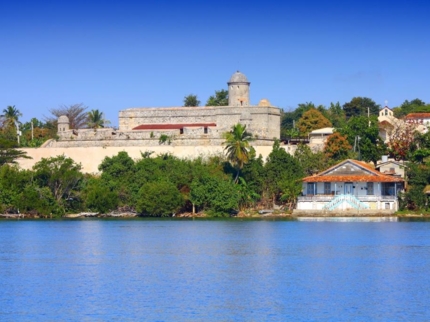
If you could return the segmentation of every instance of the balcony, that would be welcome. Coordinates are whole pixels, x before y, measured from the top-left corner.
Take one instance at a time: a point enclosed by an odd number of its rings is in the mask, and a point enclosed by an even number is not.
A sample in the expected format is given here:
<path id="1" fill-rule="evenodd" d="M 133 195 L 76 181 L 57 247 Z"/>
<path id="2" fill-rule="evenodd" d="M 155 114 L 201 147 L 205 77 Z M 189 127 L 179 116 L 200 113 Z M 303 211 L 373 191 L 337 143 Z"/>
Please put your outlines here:
<path id="1" fill-rule="evenodd" d="M 372 202 L 383 201 L 387 202 L 392 201 L 397 201 L 397 196 L 390 195 L 378 196 L 374 195 L 358 196 L 354 195 L 359 201 L 364 202 Z M 322 195 L 315 195 L 299 196 L 298 198 L 298 202 L 329 202 L 335 198 L 337 196 L 333 195 L 326 195 L 320 194 Z"/>

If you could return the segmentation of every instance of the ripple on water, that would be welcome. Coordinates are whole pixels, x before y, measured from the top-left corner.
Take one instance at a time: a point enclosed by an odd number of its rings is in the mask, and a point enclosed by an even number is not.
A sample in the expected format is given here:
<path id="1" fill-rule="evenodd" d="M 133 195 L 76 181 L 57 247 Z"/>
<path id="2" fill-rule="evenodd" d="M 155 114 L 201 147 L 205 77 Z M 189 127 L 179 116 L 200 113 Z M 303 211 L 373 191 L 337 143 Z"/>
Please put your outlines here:
<path id="1" fill-rule="evenodd" d="M 214 321 L 225 320 L 282 321 L 337 320 L 360 321 L 378 320 L 395 321 L 407 320 L 422 321 L 430 319 L 427 303 L 429 297 L 430 227 L 427 223 L 378 223 L 210 221 L 111 221 L 23 221 L 17 223 L 0 222 L 0 272 L 0 320 L 10 321 L 59 320 L 84 320 Z"/>

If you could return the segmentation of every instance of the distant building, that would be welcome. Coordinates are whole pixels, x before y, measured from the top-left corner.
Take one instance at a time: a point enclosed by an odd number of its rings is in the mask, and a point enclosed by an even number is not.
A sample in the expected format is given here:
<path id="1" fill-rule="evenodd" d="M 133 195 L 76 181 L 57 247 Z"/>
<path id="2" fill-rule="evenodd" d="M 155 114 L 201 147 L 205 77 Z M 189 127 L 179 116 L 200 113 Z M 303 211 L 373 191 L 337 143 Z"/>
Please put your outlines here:
<path id="1" fill-rule="evenodd" d="M 396 176 L 384 174 L 374 169 L 364 162 L 349 159 L 339 163 L 332 167 L 316 175 L 306 177 L 302 180 L 303 184 L 302 196 L 298 197 L 297 211 L 307 212 L 305 211 L 316 213 L 325 211 L 329 212 L 333 211 L 337 212 L 346 211 L 361 212 L 359 211 L 377 212 L 382 210 L 387 211 L 394 212 L 398 210 L 398 203 L 397 196 L 399 191 L 403 189 L 404 185 L 404 180 Z"/>
<path id="2" fill-rule="evenodd" d="M 389 175 L 402 178 L 405 179 L 406 170 L 407 166 L 407 162 L 405 161 L 397 161 L 393 159 L 389 159 L 388 156 L 384 155 L 386 156 L 382 156 L 381 160 L 377 162 L 375 169 L 379 171 L 383 174 Z"/>
<path id="3" fill-rule="evenodd" d="M 327 128 L 323 128 L 312 131 L 309 135 L 309 145 L 312 150 L 317 151 L 322 151 L 324 148 L 325 143 L 328 137 L 334 133 L 334 128 L 332 127 L 325 127 Z"/>
<path id="4" fill-rule="evenodd" d="M 61 116 L 58 120 L 58 141 L 53 140 L 47 143 L 44 147 L 56 148 L 61 147 L 93 147 L 100 146 L 104 147 L 151 146 L 158 146 L 162 143 L 177 146 L 221 146 L 224 141 L 223 134 L 231 129 L 233 125 L 239 123 L 246 125 L 247 129 L 255 138 L 252 144 L 256 146 L 272 146 L 275 139 L 280 139 L 280 109 L 272 106 L 267 99 L 262 99 L 257 106 L 250 103 L 250 83 L 245 75 L 238 71 L 232 75 L 228 82 L 229 106 L 177 107 L 155 107 L 133 108 L 126 109 L 119 112 L 119 129 L 108 128 L 96 129 L 70 129 L 67 116 Z"/>
<path id="5" fill-rule="evenodd" d="M 420 132 L 424 133 L 427 132 L 428 128 L 430 125 L 430 113 L 409 113 L 404 117 L 405 122 L 415 124 L 419 127 L 421 124 L 420 131 Z"/>

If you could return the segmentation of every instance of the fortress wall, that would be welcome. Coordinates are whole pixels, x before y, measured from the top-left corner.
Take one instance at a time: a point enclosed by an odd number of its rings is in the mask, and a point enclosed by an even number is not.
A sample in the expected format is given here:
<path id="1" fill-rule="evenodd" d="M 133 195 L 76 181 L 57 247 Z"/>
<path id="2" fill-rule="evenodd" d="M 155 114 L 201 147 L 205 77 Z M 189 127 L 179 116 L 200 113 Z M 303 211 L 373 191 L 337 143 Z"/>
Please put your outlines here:
<path id="1" fill-rule="evenodd" d="M 192 123 L 208 123 L 212 122 L 216 119 L 215 115 L 218 108 L 210 107 L 170 107 L 168 108 L 135 108 L 124 110 L 119 112 L 119 130 L 127 131 L 141 124 L 165 124 Z"/>
<path id="2" fill-rule="evenodd" d="M 260 138 L 263 139 L 273 140 L 273 138 L 280 139 L 280 110 L 276 108 L 270 107 L 249 107 L 246 109 L 250 112 L 252 120 L 249 127 L 249 131 Z"/>
<path id="3" fill-rule="evenodd" d="M 128 131 L 137 126 L 143 124 L 166 124 L 195 123 L 210 123 L 215 122 L 217 125 L 216 130 L 223 132 L 229 130 L 232 126 L 244 120 L 249 120 L 249 130 L 254 130 L 260 137 L 265 138 L 273 139 L 273 137 L 279 138 L 280 118 L 280 109 L 273 107 L 263 107 L 259 106 L 241 107 L 234 107 L 229 106 L 225 107 L 183 107 L 161 108 L 141 108 L 124 110 L 119 112 L 119 131 Z"/>
<path id="4" fill-rule="evenodd" d="M 234 124 L 241 123 L 247 125 L 248 130 L 258 139 L 252 143 L 257 146 L 272 146 L 274 138 L 279 138 L 280 112 L 279 108 L 251 106 L 253 107 L 221 107 L 199 108 L 150 108 L 125 110 L 120 112 L 122 123 L 120 131 L 111 128 L 68 130 L 58 132 L 59 140 L 50 142 L 45 146 L 49 148 L 100 147 L 123 147 L 160 146 L 159 140 L 162 135 L 166 135 L 170 138 L 163 144 L 175 146 L 221 146 L 224 140 L 223 133 L 229 131 Z M 209 126 L 205 134 L 205 127 L 184 127 L 182 133 L 180 129 L 164 130 L 137 130 L 125 129 L 128 127 L 132 128 L 142 124 L 169 124 L 201 123 L 216 123 L 216 126 Z"/>
<path id="5" fill-rule="evenodd" d="M 60 155 L 64 155 L 71 158 L 76 162 L 81 164 L 83 168 L 83 172 L 90 173 L 97 173 L 99 165 L 105 157 L 111 157 L 116 155 L 122 151 L 126 151 L 132 158 L 137 159 L 141 158 L 141 153 L 148 151 L 153 151 L 154 155 L 166 153 L 170 153 L 180 158 L 195 158 L 201 156 L 219 155 L 223 153 L 224 146 L 178 146 L 160 145 L 156 146 L 122 147 L 93 147 L 89 148 L 83 147 L 53 148 L 30 148 L 20 149 L 28 153 L 26 154 L 33 159 L 19 159 L 19 166 L 24 169 L 31 169 L 34 164 L 44 158 L 54 157 Z M 254 146 L 258 155 L 261 154 L 265 160 L 272 150 L 272 146 Z"/>

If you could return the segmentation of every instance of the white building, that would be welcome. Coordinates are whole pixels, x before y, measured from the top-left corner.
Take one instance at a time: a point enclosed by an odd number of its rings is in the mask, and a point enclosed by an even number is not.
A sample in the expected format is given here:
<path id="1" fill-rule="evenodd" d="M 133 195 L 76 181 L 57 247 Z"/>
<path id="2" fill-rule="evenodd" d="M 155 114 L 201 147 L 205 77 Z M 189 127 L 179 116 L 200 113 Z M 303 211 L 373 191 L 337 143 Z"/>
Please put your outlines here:
<path id="1" fill-rule="evenodd" d="M 363 162 L 349 159 L 342 162 L 316 175 L 307 177 L 303 179 L 302 196 L 298 197 L 297 210 L 314 212 L 317 211 L 335 211 L 339 212 L 347 210 L 359 211 L 362 210 L 377 212 L 381 210 L 387 210 L 394 212 L 398 210 L 398 200 L 397 196 L 399 191 L 403 190 L 404 182 L 402 178 L 395 176 L 383 174 Z"/>

